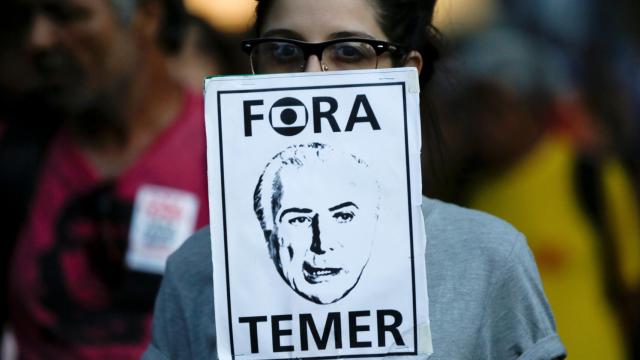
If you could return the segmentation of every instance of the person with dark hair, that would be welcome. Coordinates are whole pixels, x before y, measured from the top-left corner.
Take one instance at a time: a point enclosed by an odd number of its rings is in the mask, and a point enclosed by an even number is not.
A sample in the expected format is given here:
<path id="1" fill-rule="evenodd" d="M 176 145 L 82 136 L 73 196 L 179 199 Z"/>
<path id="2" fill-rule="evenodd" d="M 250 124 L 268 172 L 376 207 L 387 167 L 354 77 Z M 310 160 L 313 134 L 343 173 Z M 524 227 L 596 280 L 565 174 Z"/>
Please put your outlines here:
<path id="1" fill-rule="evenodd" d="M 427 282 L 429 297 L 430 330 L 434 352 L 428 359 L 560 359 L 566 357 L 566 352 L 556 332 L 554 320 L 543 290 L 534 260 L 523 236 L 507 223 L 486 214 L 423 197 L 422 209 L 428 242 L 426 250 Z M 256 27 L 258 38 L 242 43 L 251 58 L 252 68 L 255 73 L 382 68 L 396 66 L 415 66 L 420 72 L 423 86 L 431 79 L 438 56 L 432 18 L 435 1 L 407 0 L 326 0 L 321 2 L 310 0 L 259 0 L 257 8 Z M 152 341 L 143 359 L 168 359 L 212 358 L 216 356 L 215 318 L 213 300 L 210 231 L 206 228 L 193 236 L 170 258 L 156 303 Z M 435 120 L 428 116 L 426 124 Z"/>
<path id="2" fill-rule="evenodd" d="M 190 204 L 174 203 L 175 207 L 196 205 L 194 218 L 182 219 L 191 226 L 204 226 L 208 221 L 205 163 L 205 144 L 201 96 L 185 88 L 170 75 L 167 62 L 168 54 L 179 50 L 186 13 L 181 0 L 16 0 L 15 16 L 22 17 L 25 50 L 36 76 L 35 95 L 51 117 L 61 118 L 62 125 L 52 138 L 40 167 L 28 214 L 21 228 L 10 265 L 8 298 L 10 320 L 22 359 L 130 359 L 139 357 L 150 337 L 151 310 L 161 277 L 160 272 L 134 266 L 129 258 L 136 220 L 145 214 L 138 206 L 143 193 L 164 204 L 163 194 L 181 194 Z M 166 238 L 166 233 L 149 231 L 145 236 Z M 157 213 L 151 219 L 157 222 L 162 220 Z M 160 222 L 153 230 L 166 225 Z"/>

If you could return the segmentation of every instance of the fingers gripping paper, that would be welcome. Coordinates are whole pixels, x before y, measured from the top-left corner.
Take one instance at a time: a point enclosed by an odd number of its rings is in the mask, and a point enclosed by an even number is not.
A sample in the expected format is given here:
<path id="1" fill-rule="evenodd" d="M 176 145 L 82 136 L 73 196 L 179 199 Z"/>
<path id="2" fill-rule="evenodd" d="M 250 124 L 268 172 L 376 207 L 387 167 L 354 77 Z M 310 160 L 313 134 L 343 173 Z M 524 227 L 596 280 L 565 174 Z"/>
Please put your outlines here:
<path id="1" fill-rule="evenodd" d="M 415 68 L 387 70 L 210 78 L 205 84 L 209 182 L 211 217 L 215 316 L 218 358 L 223 359 L 257 359 L 419 356 L 431 354 L 425 257 L 426 240 L 421 212 L 419 93 Z"/>

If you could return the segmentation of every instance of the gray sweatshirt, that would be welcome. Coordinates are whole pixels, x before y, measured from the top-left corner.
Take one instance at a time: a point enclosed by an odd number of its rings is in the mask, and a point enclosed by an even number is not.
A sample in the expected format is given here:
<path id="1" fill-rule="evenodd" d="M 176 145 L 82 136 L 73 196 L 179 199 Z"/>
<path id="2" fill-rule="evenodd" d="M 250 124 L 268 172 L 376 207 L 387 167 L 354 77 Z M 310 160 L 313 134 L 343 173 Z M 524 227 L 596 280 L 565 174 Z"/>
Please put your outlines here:
<path id="1" fill-rule="evenodd" d="M 422 210 L 427 234 L 427 249 L 426 254 L 429 304 L 433 350 L 430 360 L 473 359 L 549 359 L 564 358 L 566 352 L 555 330 L 554 319 L 544 293 L 535 262 L 523 236 L 507 223 L 487 214 L 424 198 Z M 155 305 L 152 342 L 143 356 L 143 360 L 160 359 L 216 359 L 216 352 L 211 253 L 209 228 L 205 228 L 192 236 L 180 249 L 169 258 L 164 278 Z"/>

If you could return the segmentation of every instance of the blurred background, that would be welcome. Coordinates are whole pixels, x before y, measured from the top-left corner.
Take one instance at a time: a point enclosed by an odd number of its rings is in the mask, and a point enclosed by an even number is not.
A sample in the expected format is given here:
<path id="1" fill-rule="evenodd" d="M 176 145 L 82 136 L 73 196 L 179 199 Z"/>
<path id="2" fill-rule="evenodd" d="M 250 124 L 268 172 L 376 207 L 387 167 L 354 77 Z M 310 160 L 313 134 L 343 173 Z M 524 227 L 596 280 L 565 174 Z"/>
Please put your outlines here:
<path id="1" fill-rule="evenodd" d="M 434 103 L 439 118 L 422 120 L 438 122 L 441 133 L 440 155 L 424 162 L 423 192 L 429 196 L 485 211 L 509 221 L 526 235 L 540 270 L 543 284 L 556 318 L 559 333 L 572 359 L 640 359 L 640 2 L 633 0 L 439 0 L 435 23 L 444 36 L 443 57 L 431 85 L 423 90 L 424 104 Z M 0 10 L 0 103 L 0 173 L 3 265 L 9 263 L 21 225 L 25 220 L 49 142 L 61 123 L 52 112 L 44 111 L 32 91 L 37 81 L 23 53 L 20 19 Z M 189 19 L 180 50 L 167 56 L 171 76 L 186 86 L 200 92 L 205 75 L 249 73 L 247 59 L 240 53 L 239 40 L 251 35 L 254 0 L 186 0 Z M 12 359 L 17 351 L 9 330 L 3 341 L 3 358 Z M 11 326 L 3 309 L 3 323 L 8 331 Z"/>

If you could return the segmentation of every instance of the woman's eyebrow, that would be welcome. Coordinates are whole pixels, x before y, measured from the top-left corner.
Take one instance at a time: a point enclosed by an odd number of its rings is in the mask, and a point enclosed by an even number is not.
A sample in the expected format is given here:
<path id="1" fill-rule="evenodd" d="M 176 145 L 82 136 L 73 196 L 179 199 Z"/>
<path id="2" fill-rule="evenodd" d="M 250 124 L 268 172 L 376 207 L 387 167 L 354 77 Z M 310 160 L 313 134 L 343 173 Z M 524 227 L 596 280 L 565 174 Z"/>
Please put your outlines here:
<path id="1" fill-rule="evenodd" d="M 327 210 L 332 211 L 333 211 L 341 209 L 345 207 L 353 206 L 354 207 L 358 209 L 359 209 L 357 205 L 352 202 L 349 201 L 332 207 Z"/>
<path id="2" fill-rule="evenodd" d="M 310 213 L 314 212 L 310 209 L 304 208 L 290 208 L 283 210 L 283 211 L 280 216 L 279 215 L 278 221 L 281 222 L 283 217 L 288 213 L 292 212 L 299 213 Z"/>
<path id="3" fill-rule="evenodd" d="M 292 30 L 286 29 L 272 29 L 262 33 L 261 37 L 267 38 L 265 37 L 271 37 L 284 38 L 298 40 L 304 40 L 304 37 L 300 34 Z"/>
<path id="4" fill-rule="evenodd" d="M 355 37 L 360 38 L 375 39 L 374 37 L 369 34 L 363 32 L 357 31 L 338 31 L 340 32 L 335 32 L 329 35 L 329 39 L 353 38 Z"/>

